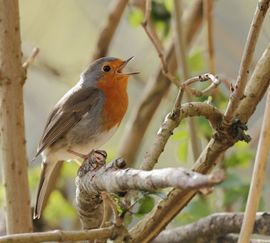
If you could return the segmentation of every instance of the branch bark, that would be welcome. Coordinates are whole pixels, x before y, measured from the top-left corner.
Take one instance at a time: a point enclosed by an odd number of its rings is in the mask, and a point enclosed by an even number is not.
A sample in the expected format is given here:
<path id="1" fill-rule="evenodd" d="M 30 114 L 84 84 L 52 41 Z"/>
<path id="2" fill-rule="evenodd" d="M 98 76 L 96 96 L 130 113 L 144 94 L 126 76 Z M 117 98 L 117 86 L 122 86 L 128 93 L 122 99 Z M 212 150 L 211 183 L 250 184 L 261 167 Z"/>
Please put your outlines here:
<path id="1" fill-rule="evenodd" d="M 234 90 L 229 101 L 229 103 L 225 112 L 224 125 L 231 123 L 232 119 L 235 117 L 235 113 L 238 107 L 240 101 L 242 100 L 244 91 L 248 78 L 250 66 L 252 61 L 259 34 L 262 27 L 263 21 L 270 4 L 270 0 L 259 0 L 257 6 L 251 25 L 248 35 L 243 54 L 236 83 L 234 87 Z"/>
<path id="2" fill-rule="evenodd" d="M 82 222 L 84 229 L 96 227 L 102 220 L 101 202 L 102 202 L 100 193 L 103 191 L 114 193 L 130 190 L 135 190 L 154 191 L 158 189 L 169 187 L 181 188 L 186 191 L 193 191 L 203 187 L 211 186 L 220 182 L 223 180 L 223 173 L 217 172 L 210 175 L 204 175 L 181 168 L 167 168 L 148 171 L 132 169 L 121 169 L 125 164 L 122 159 L 118 159 L 106 165 L 105 164 L 106 157 L 100 157 L 100 151 L 94 151 L 89 154 L 88 160 L 85 161 L 79 171 L 79 175 L 76 179 L 76 201 L 78 212 Z M 93 215 L 89 215 L 90 212 Z"/>
<path id="3" fill-rule="evenodd" d="M 185 192 L 178 189 L 173 189 L 168 195 L 167 199 L 160 201 L 152 211 L 152 212 L 145 216 L 144 220 L 140 222 L 131 229 L 131 235 L 135 243 L 136 242 L 147 242 L 153 239 L 186 205 L 196 194 L 195 192 Z M 270 82 L 270 73 L 268 65 L 270 61 L 270 47 L 269 45 L 258 62 L 252 76 L 247 85 L 245 92 L 247 91 L 246 96 L 239 107 L 238 112 L 240 120 L 244 123 L 248 120 L 255 110 L 256 107 L 264 95 Z M 220 155 L 235 143 L 238 139 L 226 130 L 219 130 L 213 137 L 203 151 L 193 167 L 193 170 L 204 174 L 209 172 L 215 165 Z"/>
<path id="4" fill-rule="evenodd" d="M 1 141 L 2 163 L 2 170 L 4 183 L 6 203 L 6 217 L 7 233 L 13 233 L 28 232 L 32 231 L 32 224 L 29 193 L 28 189 L 27 166 L 26 152 L 25 147 L 24 118 L 23 95 L 23 87 L 26 77 L 25 72 L 21 62 L 21 45 L 19 21 L 19 9 L 17 0 L 0 0 L 0 79 L 1 83 L 0 87 L 1 107 Z"/>
<path id="5" fill-rule="evenodd" d="M 146 130 L 163 97 L 168 91 L 170 87 L 171 82 L 163 76 L 161 64 L 155 73 L 147 83 L 141 99 L 136 107 L 135 107 L 126 129 L 124 138 L 121 144 L 119 152 L 120 156 L 124 158 L 127 162 L 128 166 L 131 166 L 134 162 L 139 149 Z M 186 39 L 186 43 L 190 45 L 195 35 L 198 31 L 201 25 L 202 21 L 202 0 L 197 0 L 185 16 L 183 21 L 185 27 L 184 34 Z M 175 73 L 176 69 L 176 60 L 174 47 L 173 42 L 166 52 L 165 56 L 168 66 L 170 73 Z"/>
<path id="6" fill-rule="evenodd" d="M 244 213 L 217 213 L 208 216 L 197 221 L 193 223 L 180 227 L 173 229 L 163 231 L 156 239 L 151 242 L 156 243 L 178 243 L 182 242 L 203 243 L 207 243 L 209 242 L 214 243 L 218 243 L 221 236 L 224 236 L 231 233 L 239 233 L 240 231 L 244 216 Z M 270 227 L 270 213 L 257 213 L 255 223 L 252 232 L 255 234 L 266 235 L 270 235 L 269 229 Z"/>

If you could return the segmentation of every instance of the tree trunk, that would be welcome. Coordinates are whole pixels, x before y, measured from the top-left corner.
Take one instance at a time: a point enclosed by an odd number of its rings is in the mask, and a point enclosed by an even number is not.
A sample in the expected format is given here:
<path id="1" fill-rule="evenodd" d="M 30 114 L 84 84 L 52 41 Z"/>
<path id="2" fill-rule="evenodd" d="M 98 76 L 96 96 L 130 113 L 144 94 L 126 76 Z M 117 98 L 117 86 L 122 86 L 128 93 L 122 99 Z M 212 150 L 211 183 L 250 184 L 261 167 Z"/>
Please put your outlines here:
<path id="1" fill-rule="evenodd" d="M 1 104 L 0 125 L 2 161 L 1 160 L 5 190 L 6 206 L 6 217 L 7 233 L 16 233 L 32 231 L 32 224 L 29 191 L 27 173 L 27 164 L 25 147 L 24 122 L 23 91 L 23 86 L 26 76 L 21 61 L 21 44 L 19 22 L 19 9 L 17 0 L 0 0 L 0 89 Z"/>

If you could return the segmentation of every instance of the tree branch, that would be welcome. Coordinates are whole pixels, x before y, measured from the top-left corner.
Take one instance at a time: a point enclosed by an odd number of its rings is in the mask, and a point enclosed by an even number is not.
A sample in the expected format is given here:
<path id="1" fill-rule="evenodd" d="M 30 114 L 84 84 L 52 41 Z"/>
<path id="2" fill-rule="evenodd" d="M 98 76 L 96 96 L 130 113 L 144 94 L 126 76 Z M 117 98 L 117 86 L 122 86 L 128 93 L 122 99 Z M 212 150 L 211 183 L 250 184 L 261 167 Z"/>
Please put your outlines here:
<path id="1" fill-rule="evenodd" d="M 160 233 L 158 237 L 152 243 L 174 243 L 187 242 L 198 243 L 219 242 L 220 237 L 232 233 L 239 233 L 240 231 L 244 216 L 244 213 L 217 213 L 208 216 L 197 221 L 193 223 L 180 227 L 173 229 L 166 230 Z M 270 213 L 257 213 L 253 230 L 253 234 L 270 235 L 269 229 L 270 227 Z"/>
<path id="2" fill-rule="evenodd" d="M 244 51 L 242 58 L 236 83 L 234 87 L 233 86 L 234 90 L 229 101 L 225 114 L 224 121 L 224 125 L 230 124 L 232 120 L 235 116 L 236 111 L 239 105 L 239 102 L 242 100 L 249 73 L 250 66 L 252 61 L 255 49 L 259 35 L 263 22 L 264 18 L 269 7 L 270 0 L 259 0 L 250 28 L 245 46 Z"/>
<path id="3" fill-rule="evenodd" d="M 179 116 L 175 117 L 172 113 L 169 113 L 162 124 L 150 149 L 146 154 L 143 162 L 140 168 L 146 170 L 151 170 L 157 162 L 160 155 L 162 153 L 169 138 L 173 133 L 174 129 L 179 126 L 180 122 L 187 117 L 199 116 L 203 116 L 208 119 L 212 127 L 215 129 L 218 127 L 222 120 L 222 114 L 213 106 L 206 103 L 193 102 L 182 105 L 180 109 Z"/>
<path id="4" fill-rule="evenodd" d="M 158 169 L 150 171 L 131 169 L 122 169 L 125 164 L 122 159 L 118 159 L 106 165 L 105 162 L 106 157 L 100 155 L 100 151 L 92 151 L 87 159 L 80 168 L 76 180 L 76 203 L 79 215 L 81 219 L 84 229 L 88 228 L 97 227 L 97 223 L 101 224 L 102 216 L 101 197 L 100 193 L 103 191 L 110 192 L 121 192 L 129 190 L 139 190 L 154 191 L 161 188 L 172 187 L 180 188 L 184 190 L 195 190 L 203 187 L 207 187 L 219 183 L 223 178 L 223 173 L 218 172 L 210 175 L 202 175 L 183 168 L 172 168 Z"/>
<path id="5" fill-rule="evenodd" d="M 214 73 L 216 73 L 216 66 L 215 55 L 214 44 L 213 25 L 213 0 L 204 0 L 203 4 L 204 6 L 204 17 L 207 24 L 207 38 L 208 56 L 208 68 L 209 72 Z"/>
<path id="6" fill-rule="evenodd" d="M 135 242 L 145 242 L 149 241 L 155 237 L 186 205 L 196 194 L 195 192 L 185 192 L 178 189 L 172 189 L 166 200 L 161 200 L 151 212 L 140 222 L 131 229 L 130 233 Z M 238 110 L 239 117 L 242 122 L 246 122 L 254 112 L 257 105 L 264 95 L 270 82 L 270 75 L 269 66 L 270 60 L 270 45 L 264 53 L 258 62 L 253 74 L 247 85 L 246 90 L 248 95 L 243 100 Z M 235 143 L 239 138 L 227 130 L 218 129 L 218 130 L 203 151 L 193 167 L 193 170 L 204 174 L 209 172 L 215 165 L 220 155 Z"/>
<path id="7" fill-rule="evenodd" d="M 0 242 L 3 242 L 8 243 L 6 242 L 13 243 L 13 242 L 20 243 L 30 242 L 32 243 L 36 242 L 55 241 L 59 242 L 66 241 L 73 241 L 71 242 L 86 240 L 105 239 L 112 238 L 119 234 L 120 227 L 112 226 L 109 227 L 89 230 L 75 231 L 65 231 L 57 230 L 45 232 L 32 233 L 16 234 L 5 236 L 0 237 Z"/>
<path id="8" fill-rule="evenodd" d="M 3 179 L 3 183 L 5 190 L 5 201 L 7 233 L 13 233 L 28 232 L 32 231 L 32 223 L 28 182 L 27 173 L 27 163 L 25 145 L 24 118 L 23 95 L 23 85 L 26 79 L 25 70 L 22 66 L 21 59 L 21 45 L 19 19 L 19 8 L 17 0 L 9 0 L 11 1 L 0 0 L 0 78 L 1 120 L 0 124 L 1 136 L 1 159 Z"/>

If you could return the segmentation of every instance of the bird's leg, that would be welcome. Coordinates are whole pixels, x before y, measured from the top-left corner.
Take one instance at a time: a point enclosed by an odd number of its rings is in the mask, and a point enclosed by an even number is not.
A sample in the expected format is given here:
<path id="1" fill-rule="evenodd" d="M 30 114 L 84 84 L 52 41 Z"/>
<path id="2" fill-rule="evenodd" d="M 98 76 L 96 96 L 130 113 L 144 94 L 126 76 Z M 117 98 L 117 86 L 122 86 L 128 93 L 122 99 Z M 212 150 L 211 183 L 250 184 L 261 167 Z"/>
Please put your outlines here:
<path id="1" fill-rule="evenodd" d="M 77 152 L 70 149 L 67 149 L 67 153 L 68 152 L 74 155 L 79 157 L 80 158 L 84 160 L 88 158 L 88 155 L 87 155 L 80 153 Z"/>

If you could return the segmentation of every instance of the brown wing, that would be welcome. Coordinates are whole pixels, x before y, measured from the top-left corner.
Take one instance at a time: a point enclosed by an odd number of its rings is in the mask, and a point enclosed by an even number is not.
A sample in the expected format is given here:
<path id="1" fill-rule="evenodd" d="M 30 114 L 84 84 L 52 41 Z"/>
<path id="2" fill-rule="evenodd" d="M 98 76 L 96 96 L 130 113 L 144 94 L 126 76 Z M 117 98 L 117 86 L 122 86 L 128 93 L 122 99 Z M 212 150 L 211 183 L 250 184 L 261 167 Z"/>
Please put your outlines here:
<path id="1" fill-rule="evenodd" d="M 70 95 L 65 98 L 62 98 L 57 104 L 50 115 L 46 124 L 37 152 L 36 157 L 47 147 L 54 143 L 58 139 L 64 135 L 73 127 L 80 121 L 84 114 L 91 110 L 91 107 L 101 104 L 102 92 L 94 87 L 90 87 L 81 89 L 70 92 Z"/>

